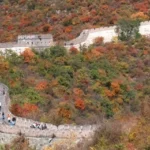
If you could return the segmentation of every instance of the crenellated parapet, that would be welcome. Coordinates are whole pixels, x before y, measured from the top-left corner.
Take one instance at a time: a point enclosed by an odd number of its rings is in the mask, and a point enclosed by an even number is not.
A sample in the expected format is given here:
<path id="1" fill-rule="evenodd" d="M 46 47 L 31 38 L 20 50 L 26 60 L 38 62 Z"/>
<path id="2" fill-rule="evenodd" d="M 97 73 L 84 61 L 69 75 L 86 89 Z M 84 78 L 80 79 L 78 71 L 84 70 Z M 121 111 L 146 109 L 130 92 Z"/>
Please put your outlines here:
<path id="1" fill-rule="evenodd" d="M 17 134 L 21 133 L 25 135 L 27 137 L 53 137 L 53 135 L 58 138 L 67 138 L 69 139 L 72 135 L 73 133 L 76 138 L 89 138 L 93 137 L 96 131 L 99 127 L 101 125 L 72 125 L 68 124 L 62 125 L 57 126 L 52 124 L 46 123 L 47 129 L 43 130 L 41 130 L 37 128 L 30 128 L 31 125 L 36 122 L 36 123 L 41 124 L 41 122 L 36 121 L 29 119 L 18 117 L 12 114 L 9 110 L 10 103 L 9 90 L 7 86 L 1 83 L 0 84 L 0 89 L 3 90 L 4 90 L 4 94 L 0 95 L 0 101 L 3 101 L 2 106 L 6 116 L 8 115 L 6 114 L 11 114 L 11 116 L 16 118 L 16 123 L 14 127 L 10 126 L 7 122 L 7 117 L 4 124 L 0 124 L 0 132 L 6 133 L 9 134 Z"/>
<path id="2" fill-rule="evenodd" d="M 17 39 L 17 42 L 0 43 L 0 51 L 3 53 L 5 53 L 6 50 L 10 50 L 10 49 L 15 52 L 19 55 L 27 48 L 32 48 L 38 51 L 40 51 L 50 47 L 54 45 L 53 38 L 54 37 L 50 34 L 37 34 L 33 35 L 19 35 Z"/>

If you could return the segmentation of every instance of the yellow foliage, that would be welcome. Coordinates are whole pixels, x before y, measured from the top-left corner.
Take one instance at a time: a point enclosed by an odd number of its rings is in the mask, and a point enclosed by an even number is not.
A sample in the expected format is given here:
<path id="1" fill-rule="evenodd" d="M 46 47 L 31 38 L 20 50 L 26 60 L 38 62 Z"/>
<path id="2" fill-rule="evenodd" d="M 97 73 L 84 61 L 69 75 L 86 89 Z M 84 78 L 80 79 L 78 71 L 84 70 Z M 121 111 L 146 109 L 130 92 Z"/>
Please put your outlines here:
<path id="1" fill-rule="evenodd" d="M 112 39 L 112 40 L 114 43 L 118 43 L 118 37 L 116 36 L 115 35 Z"/>
<path id="2" fill-rule="evenodd" d="M 51 147 L 46 147 L 42 150 L 55 150 Z"/>
<path id="3" fill-rule="evenodd" d="M 131 15 L 132 20 L 133 19 L 138 19 L 147 20 L 148 18 L 149 17 L 142 12 L 138 12 Z"/>

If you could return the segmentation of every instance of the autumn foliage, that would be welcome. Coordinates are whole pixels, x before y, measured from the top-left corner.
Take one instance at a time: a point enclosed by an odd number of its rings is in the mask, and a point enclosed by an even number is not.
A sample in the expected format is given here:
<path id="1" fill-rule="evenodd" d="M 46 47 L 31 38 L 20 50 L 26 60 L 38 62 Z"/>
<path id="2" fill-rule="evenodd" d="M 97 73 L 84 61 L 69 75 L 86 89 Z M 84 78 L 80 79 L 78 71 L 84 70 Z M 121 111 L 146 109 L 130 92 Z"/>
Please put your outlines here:
<path id="1" fill-rule="evenodd" d="M 25 117 L 32 113 L 36 113 L 39 109 L 38 106 L 34 105 L 36 104 L 25 103 L 25 104 L 21 106 L 18 104 L 13 104 L 11 107 L 11 111 L 13 114 Z"/>
<path id="2" fill-rule="evenodd" d="M 39 82 L 36 86 L 35 89 L 40 90 L 45 90 L 46 89 L 48 85 L 47 81 L 43 81 Z"/>
<path id="3" fill-rule="evenodd" d="M 71 111 L 68 109 L 64 108 L 60 108 L 58 112 L 58 115 L 64 118 L 65 118 L 69 119 L 71 116 Z"/>
<path id="4" fill-rule="evenodd" d="M 35 55 L 30 48 L 26 48 L 24 52 L 21 54 L 23 57 L 25 63 L 29 63 L 34 59 Z"/>
<path id="5" fill-rule="evenodd" d="M 85 108 L 85 104 L 83 100 L 79 98 L 75 100 L 75 107 L 81 110 L 84 110 Z"/>
<path id="6" fill-rule="evenodd" d="M 142 20 L 146 20 L 150 17 L 149 10 L 149 0 L 137 1 L 113 0 L 109 2 L 105 1 L 107 0 L 102 1 L 96 0 L 92 3 L 91 1 L 70 1 L 72 2 L 65 1 L 61 1 L 61 6 L 59 0 L 53 4 L 53 2 L 48 4 L 47 0 L 38 1 L 38 2 L 34 0 L 30 2 L 26 0 L 21 0 L 17 2 L 15 0 L 14 2 L 8 1 L 7 4 L 5 2 L 1 3 L 0 10 L 1 10 L 0 14 L 1 18 L 0 27 L 0 41 L 4 42 L 8 41 L 12 41 L 20 34 L 46 33 L 52 33 L 55 40 L 64 41 L 72 39 L 78 36 L 83 29 L 89 29 L 97 27 L 115 25 L 120 18 L 133 18 L 133 19 L 137 18 Z M 131 9 L 125 9 L 129 7 Z M 26 7 L 26 9 L 23 8 Z M 15 12 L 14 10 L 15 7 Z"/>
<path id="7" fill-rule="evenodd" d="M 77 48 L 73 47 L 72 46 L 69 50 L 71 54 L 77 54 L 79 52 Z"/>

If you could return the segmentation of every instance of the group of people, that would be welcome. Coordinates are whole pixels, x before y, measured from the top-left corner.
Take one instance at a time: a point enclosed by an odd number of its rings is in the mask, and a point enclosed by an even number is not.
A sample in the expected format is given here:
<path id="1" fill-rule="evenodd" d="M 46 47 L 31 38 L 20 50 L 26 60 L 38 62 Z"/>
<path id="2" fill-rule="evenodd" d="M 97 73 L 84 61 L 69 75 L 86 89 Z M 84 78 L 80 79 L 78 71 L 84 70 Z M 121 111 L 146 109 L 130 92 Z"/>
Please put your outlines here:
<path id="1" fill-rule="evenodd" d="M 15 125 L 16 123 L 16 117 L 11 117 L 11 115 L 9 113 L 7 116 L 7 120 L 10 125 Z"/>
<path id="2" fill-rule="evenodd" d="M 16 117 L 11 117 L 11 115 L 9 113 L 7 116 L 7 120 L 10 126 L 11 125 L 15 125 L 16 123 Z M 3 112 L 1 112 L 2 108 L 2 105 L 0 101 L 0 111 L 2 116 L 2 119 L 4 122 L 5 118 L 5 113 Z"/>
<path id="3" fill-rule="evenodd" d="M 32 128 L 37 128 L 41 130 L 47 129 L 47 127 L 45 123 L 34 123 L 29 127 Z"/>

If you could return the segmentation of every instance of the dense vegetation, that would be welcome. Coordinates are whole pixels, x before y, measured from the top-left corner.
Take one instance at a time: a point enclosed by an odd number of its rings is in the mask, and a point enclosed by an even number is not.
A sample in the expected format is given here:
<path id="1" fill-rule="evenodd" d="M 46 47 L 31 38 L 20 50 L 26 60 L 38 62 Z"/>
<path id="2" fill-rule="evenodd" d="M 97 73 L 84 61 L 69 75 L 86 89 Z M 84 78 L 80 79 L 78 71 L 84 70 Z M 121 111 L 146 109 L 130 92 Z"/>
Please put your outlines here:
<path id="1" fill-rule="evenodd" d="M 28 49 L 20 56 L 18 56 L 11 51 L 6 52 L 5 57 L 1 56 L 0 63 L 0 81 L 9 86 L 12 102 L 11 110 L 14 114 L 56 124 L 65 123 L 95 123 L 99 116 L 104 115 L 108 118 L 115 116 L 119 116 L 123 114 L 127 111 L 135 112 L 140 110 L 141 104 L 144 101 L 148 101 L 150 89 L 149 85 L 150 79 L 149 81 L 150 52 L 149 39 L 142 38 L 135 41 L 115 43 L 110 43 L 104 44 L 101 38 L 98 38 L 94 44 L 87 49 L 85 48 L 83 52 L 79 53 L 75 48 L 71 48 L 69 53 L 67 53 L 65 48 L 59 46 L 55 46 L 40 53 L 34 52 Z"/>
<path id="2" fill-rule="evenodd" d="M 137 18 L 141 20 L 149 20 L 150 16 L 149 5 L 150 7 L 150 0 L 84 0 L 80 1 L 74 0 L 25 0 L 1 0 L 0 9 L 0 21 L 0 42 L 13 41 L 16 39 L 17 35 L 21 34 L 46 33 L 51 33 L 54 35 L 54 39 L 61 41 L 68 40 L 76 37 L 83 29 L 104 26 L 108 26 L 116 24 L 119 20 L 123 18 L 125 19 L 129 18 L 133 19 Z"/>
<path id="3" fill-rule="evenodd" d="M 149 139 L 150 132 L 149 128 L 150 124 L 149 120 L 150 112 L 149 110 L 150 106 L 150 40 L 136 34 L 138 30 L 135 30 L 135 33 L 131 35 L 121 33 L 124 42 L 104 43 L 102 38 L 95 39 L 95 43 L 87 48 L 83 47 L 79 53 L 76 48 L 71 48 L 68 53 L 64 47 L 59 46 L 55 46 L 40 53 L 27 49 L 20 57 L 11 51 L 7 51 L 5 56 L 0 56 L 0 81 L 6 84 L 10 89 L 11 105 L 10 109 L 16 115 L 34 119 L 55 124 L 68 123 L 82 124 L 95 123 L 102 117 L 117 119 L 117 123 L 108 122 L 111 124 L 105 126 L 101 131 L 94 146 L 89 150 L 134 150 L 132 149 L 146 150 L 150 150 Z M 72 0 L 0 0 L 0 42 L 14 41 L 19 34 L 48 33 L 53 34 L 54 38 L 59 44 L 63 41 L 75 38 L 83 29 L 96 27 L 113 25 L 119 23 L 123 28 L 128 29 L 128 24 L 123 22 L 117 22 L 123 19 L 138 19 L 139 21 L 150 20 L 150 0 L 84 0 L 80 1 Z M 119 122 L 126 117 L 132 120 L 131 114 L 139 117 L 136 125 L 127 135 L 120 130 Z M 5 147 L 8 149 L 16 148 L 14 143 Z M 28 147 L 28 142 L 25 142 L 23 147 Z M 134 39 L 129 37 L 138 37 L 138 39 Z M 127 120 L 124 124 L 128 124 Z M 138 26 L 139 24 L 133 21 Z"/>

